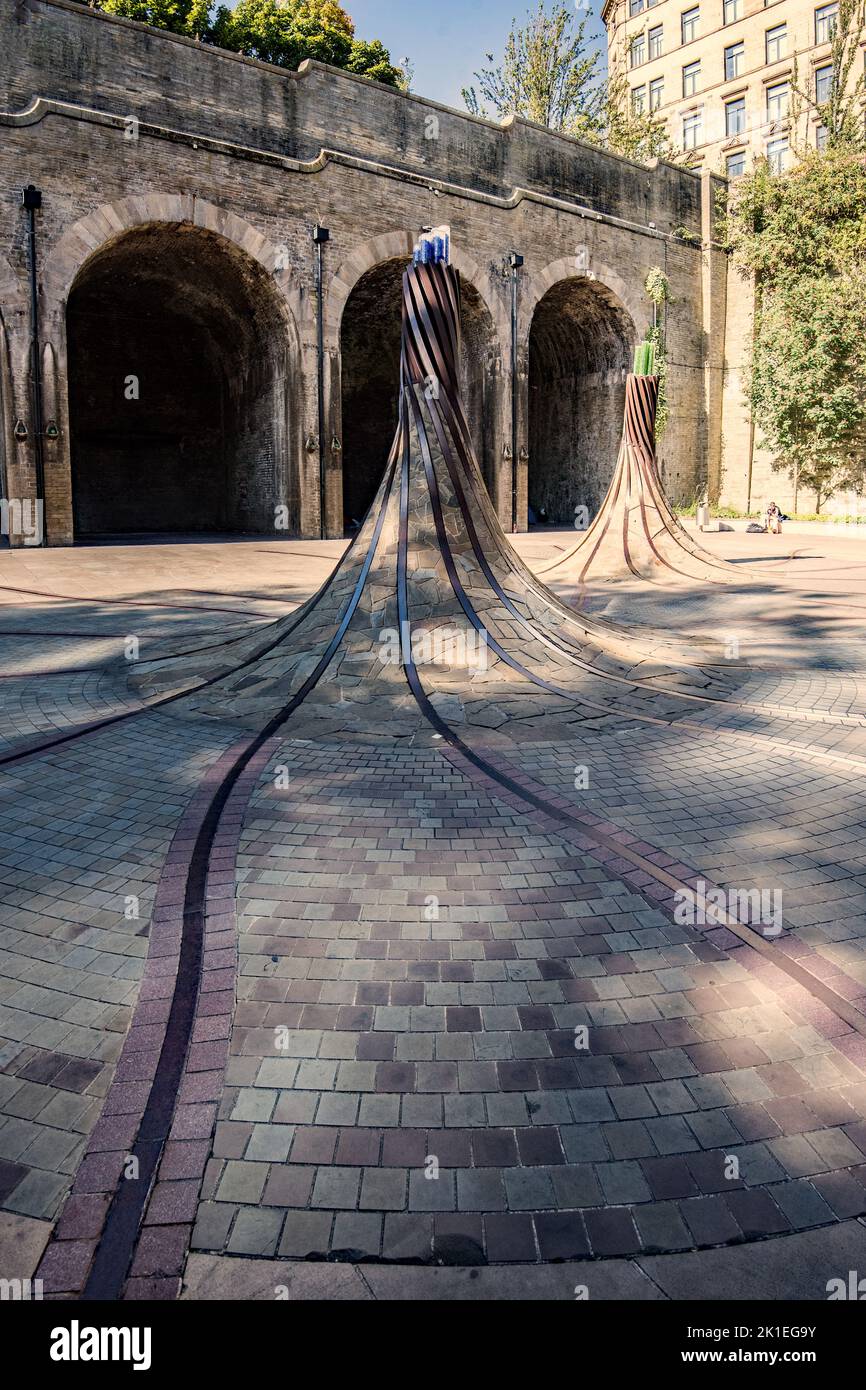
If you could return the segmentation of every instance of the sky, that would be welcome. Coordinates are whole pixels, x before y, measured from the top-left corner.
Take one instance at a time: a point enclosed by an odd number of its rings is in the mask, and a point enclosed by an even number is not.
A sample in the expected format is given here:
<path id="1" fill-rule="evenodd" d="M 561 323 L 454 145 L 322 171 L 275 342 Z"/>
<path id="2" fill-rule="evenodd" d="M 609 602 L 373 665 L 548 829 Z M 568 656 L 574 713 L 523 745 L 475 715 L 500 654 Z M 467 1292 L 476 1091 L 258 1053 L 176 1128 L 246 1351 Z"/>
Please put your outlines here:
<path id="1" fill-rule="evenodd" d="M 341 0 L 354 22 L 358 39 L 380 39 L 388 49 L 395 64 L 407 55 L 414 66 L 412 91 L 462 109 L 462 88 L 473 84 L 473 73 L 484 65 L 486 52 L 501 56 L 513 17 L 523 22 L 528 8 L 534 8 L 535 0 L 435 0 L 425 5 L 412 0 Z M 580 16 L 590 13 L 590 29 L 604 51 L 603 27 L 599 18 L 602 0 L 570 0 Z"/>

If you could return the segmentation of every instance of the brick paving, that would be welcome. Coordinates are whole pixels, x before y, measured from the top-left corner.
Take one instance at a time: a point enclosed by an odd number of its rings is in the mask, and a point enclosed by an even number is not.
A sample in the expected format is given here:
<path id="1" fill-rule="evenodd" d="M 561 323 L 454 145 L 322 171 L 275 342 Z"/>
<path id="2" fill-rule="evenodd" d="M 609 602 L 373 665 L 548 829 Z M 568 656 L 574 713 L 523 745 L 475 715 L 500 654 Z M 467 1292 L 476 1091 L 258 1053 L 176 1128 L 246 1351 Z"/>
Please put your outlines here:
<path id="1" fill-rule="evenodd" d="M 778 972 L 768 980 L 694 928 L 675 924 L 667 904 L 609 854 L 596 853 L 435 746 L 353 737 L 309 741 L 310 725 L 271 744 L 242 792 L 249 800 L 236 834 L 237 934 L 213 960 L 217 993 L 203 996 L 174 1126 L 148 1206 L 127 1293 L 176 1293 L 188 1249 L 236 1255 L 493 1264 L 688 1250 L 825 1226 L 866 1211 L 866 1063 L 849 1041 L 860 1037 Z M 58 1288 L 82 1285 L 117 1177 L 116 1161 L 135 1139 L 123 1111 L 138 1104 L 144 1082 L 122 1072 L 120 1100 L 103 1108 L 136 1004 L 157 1024 L 165 1009 L 138 990 L 148 954 L 152 905 L 171 841 L 205 773 L 237 738 L 237 726 L 181 707 L 145 714 L 5 770 L 0 1192 L 5 1210 L 60 1223 L 46 1269 Z M 731 712 L 689 710 L 687 731 L 621 718 L 615 727 L 544 739 L 545 720 L 518 739 L 465 721 L 461 733 L 474 750 L 533 789 L 715 884 L 765 883 L 783 890 L 786 928 L 809 952 L 810 968 L 859 1009 L 865 996 L 861 778 L 856 768 L 863 687 L 856 676 L 751 673 L 728 696 L 852 718 L 840 758 L 822 761 L 821 724 L 787 718 L 783 777 L 777 746 L 714 736 Z M 93 603 L 95 636 L 38 640 L 38 668 L 94 665 L 89 691 L 78 676 L 36 677 L 2 683 L 9 709 L 39 708 L 39 731 L 69 728 L 114 710 L 105 693 L 134 709 L 142 696 L 106 669 L 105 607 Z M 261 628 L 261 620 L 185 613 L 205 642 Z M 44 625 L 81 634 L 90 621 L 77 603 L 45 601 Z M 26 638 L 3 637 L 15 675 L 35 664 Z M 175 623 L 155 596 L 146 616 L 160 642 Z M 589 766 L 588 786 L 573 790 L 575 765 Z M 138 897 L 138 918 L 123 917 L 127 898 Z"/>

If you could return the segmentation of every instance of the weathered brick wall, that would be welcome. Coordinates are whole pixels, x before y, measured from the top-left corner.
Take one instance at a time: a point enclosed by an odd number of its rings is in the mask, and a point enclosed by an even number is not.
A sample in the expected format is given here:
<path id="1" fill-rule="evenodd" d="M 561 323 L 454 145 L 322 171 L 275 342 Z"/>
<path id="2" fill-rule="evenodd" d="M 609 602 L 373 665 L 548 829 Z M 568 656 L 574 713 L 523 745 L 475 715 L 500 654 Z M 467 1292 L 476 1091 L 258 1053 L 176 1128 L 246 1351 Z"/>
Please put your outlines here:
<path id="1" fill-rule="evenodd" d="M 40 332 L 58 365 L 54 407 L 60 438 L 46 442 L 46 490 L 50 540 L 72 539 L 66 300 L 83 266 L 133 228 L 159 223 L 194 229 L 231 247 L 234 269 L 210 287 L 216 297 L 248 266 L 263 324 L 261 351 L 279 358 L 248 416 L 261 431 L 263 410 L 277 411 L 268 444 L 244 446 L 243 469 L 257 498 L 253 509 L 239 504 L 235 524 L 258 526 L 270 507 L 284 503 L 303 534 L 318 534 L 318 437 L 313 227 L 316 221 L 329 225 L 323 298 L 327 523 L 332 535 L 342 529 L 341 475 L 351 464 L 342 448 L 340 333 L 343 308 L 358 278 L 381 262 L 407 253 L 420 225 L 450 220 L 458 268 L 480 297 L 491 329 L 484 352 L 473 352 L 467 365 L 469 398 L 488 407 L 483 443 L 491 489 L 504 521 L 510 514 L 511 472 L 510 291 L 504 260 L 513 248 L 526 257 L 519 284 L 517 405 L 519 493 L 525 518 L 528 435 L 528 344 L 533 311 L 559 280 L 584 274 L 614 296 L 641 335 L 651 316 L 643 280 L 659 264 L 670 279 L 673 299 L 668 320 L 672 422 L 662 447 L 662 467 L 674 498 L 690 497 L 708 452 L 704 316 L 708 276 L 698 248 L 671 235 L 675 227 L 701 237 L 702 191 L 698 175 L 664 165 L 648 169 L 515 120 L 501 127 L 313 64 L 295 75 L 82 9 L 64 0 L 29 0 L 0 10 L 0 175 L 0 383 L 7 377 L 4 423 L 9 491 L 33 488 L 33 444 L 8 441 L 13 419 L 29 420 L 27 267 L 19 189 L 32 180 L 44 191 L 39 223 Z M 265 459 L 257 482 L 255 458 Z"/>

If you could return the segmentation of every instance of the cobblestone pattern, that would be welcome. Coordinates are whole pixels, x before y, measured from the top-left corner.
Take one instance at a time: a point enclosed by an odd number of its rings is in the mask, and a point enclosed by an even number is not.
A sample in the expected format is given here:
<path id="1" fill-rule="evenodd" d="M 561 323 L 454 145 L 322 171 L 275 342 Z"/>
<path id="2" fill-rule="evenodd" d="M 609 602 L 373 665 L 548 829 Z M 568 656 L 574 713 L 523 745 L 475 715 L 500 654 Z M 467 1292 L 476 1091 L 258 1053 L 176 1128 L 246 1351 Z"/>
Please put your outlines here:
<path id="1" fill-rule="evenodd" d="M 833 1044 L 845 1025 L 813 1027 L 804 990 L 794 1000 L 668 917 L 609 869 L 469 782 L 439 757 L 287 747 L 291 784 L 283 791 L 263 780 L 240 847 L 241 965 L 227 1077 L 192 1246 L 248 1254 L 456 1260 L 546 1259 L 711 1245 L 814 1225 L 864 1210 L 864 1072 Z M 588 1048 L 575 1050 L 575 1028 L 588 1029 Z M 438 897 L 440 920 L 425 916 Z M 740 1177 L 724 1176 L 735 1157 Z"/>

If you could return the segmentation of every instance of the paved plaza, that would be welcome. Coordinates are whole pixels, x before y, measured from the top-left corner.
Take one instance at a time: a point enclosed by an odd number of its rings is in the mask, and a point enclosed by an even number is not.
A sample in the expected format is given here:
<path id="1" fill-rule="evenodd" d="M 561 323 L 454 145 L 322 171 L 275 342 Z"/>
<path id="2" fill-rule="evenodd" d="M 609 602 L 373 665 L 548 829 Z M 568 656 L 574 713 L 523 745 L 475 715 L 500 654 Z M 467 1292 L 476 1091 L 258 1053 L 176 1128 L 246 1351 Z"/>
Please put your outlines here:
<path id="1" fill-rule="evenodd" d="M 733 571 L 728 584 L 557 586 L 581 637 L 551 653 L 571 620 L 557 608 L 554 632 L 515 568 L 507 616 L 485 614 L 499 660 L 467 677 L 466 661 L 447 652 L 422 669 L 432 716 L 421 719 L 400 667 L 376 666 L 375 636 L 356 624 L 310 696 L 284 716 L 285 695 L 312 682 L 329 615 L 307 604 L 345 549 L 341 542 L 200 539 L 0 553 L 2 832 L 0 839 L 0 1265 L 5 1276 L 39 1275 L 50 1295 L 126 1297 L 325 1297 L 572 1297 L 577 1283 L 598 1297 L 825 1297 L 826 1281 L 866 1262 L 866 653 L 866 545 L 820 532 L 750 537 L 739 524 L 700 542 Z M 747 923 L 723 909 L 684 920 L 680 904 L 715 888 L 763 891 L 773 919 Z M 564 531 L 515 537 L 518 555 L 539 568 L 571 544 Z M 442 613 L 435 568 L 419 555 L 410 579 L 414 600 Z M 332 589 L 335 613 L 359 586 L 351 555 Z M 581 673 L 573 700 L 562 696 L 568 663 Z M 462 581 L 478 609 L 480 587 L 466 564 Z M 391 555 L 386 498 L 380 546 Z"/>

